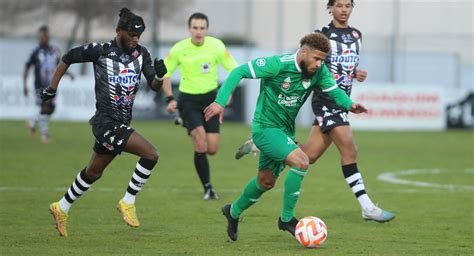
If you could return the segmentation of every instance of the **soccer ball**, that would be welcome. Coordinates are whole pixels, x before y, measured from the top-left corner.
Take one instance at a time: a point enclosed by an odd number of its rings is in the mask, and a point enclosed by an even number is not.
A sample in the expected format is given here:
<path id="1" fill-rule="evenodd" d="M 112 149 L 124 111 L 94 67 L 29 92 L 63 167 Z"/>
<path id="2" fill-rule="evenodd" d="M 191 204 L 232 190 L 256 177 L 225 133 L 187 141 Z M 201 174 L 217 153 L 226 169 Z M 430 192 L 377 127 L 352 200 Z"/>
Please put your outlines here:
<path id="1" fill-rule="evenodd" d="M 309 248 L 314 248 L 318 247 L 323 244 L 327 237 L 328 233 L 326 224 L 320 219 L 312 216 L 308 216 L 301 219 L 298 223 L 295 230 L 295 237 L 302 246 Z"/>

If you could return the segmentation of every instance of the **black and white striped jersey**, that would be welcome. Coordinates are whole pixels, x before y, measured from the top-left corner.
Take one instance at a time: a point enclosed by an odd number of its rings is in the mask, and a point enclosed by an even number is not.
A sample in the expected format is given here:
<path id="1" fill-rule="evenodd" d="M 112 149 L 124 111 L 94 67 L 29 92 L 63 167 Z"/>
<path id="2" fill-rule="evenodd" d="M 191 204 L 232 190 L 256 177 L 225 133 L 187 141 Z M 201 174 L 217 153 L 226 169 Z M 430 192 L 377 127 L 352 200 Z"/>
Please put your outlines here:
<path id="1" fill-rule="evenodd" d="M 328 68 L 333 75 L 337 85 L 346 92 L 347 95 L 350 96 L 352 87 L 352 81 L 355 76 L 355 72 L 359 63 L 359 52 L 361 47 L 362 35 L 360 31 L 354 28 L 349 26 L 346 28 L 336 28 L 332 22 L 318 30 L 314 31 L 322 33 L 329 39 L 331 46 L 331 51 L 327 56 L 325 61 Z M 313 106 L 322 105 L 333 108 L 340 109 L 340 107 L 335 104 L 326 93 L 322 92 L 320 88 L 315 88 L 312 100 Z"/>
<path id="2" fill-rule="evenodd" d="M 46 45 L 44 46 L 37 46 L 32 52 L 26 63 L 27 66 L 34 65 L 34 81 L 35 89 L 39 90 L 47 88 L 50 84 L 54 73 L 58 63 L 59 63 L 61 56 L 60 50 L 56 46 Z"/>
<path id="3" fill-rule="evenodd" d="M 129 125 L 132 117 L 132 109 L 136 93 L 139 88 L 142 72 L 150 85 L 155 76 L 155 72 L 152 63 L 150 54 L 145 47 L 138 45 L 134 51 L 129 54 L 118 47 L 115 40 L 105 43 L 93 43 L 81 46 L 70 50 L 62 59 L 64 63 L 68 64 L 86 62 L 92 62 L 94 66 L 96 106 L 96 112 L 89 122 L 92 124 L 118 122 Z"/>

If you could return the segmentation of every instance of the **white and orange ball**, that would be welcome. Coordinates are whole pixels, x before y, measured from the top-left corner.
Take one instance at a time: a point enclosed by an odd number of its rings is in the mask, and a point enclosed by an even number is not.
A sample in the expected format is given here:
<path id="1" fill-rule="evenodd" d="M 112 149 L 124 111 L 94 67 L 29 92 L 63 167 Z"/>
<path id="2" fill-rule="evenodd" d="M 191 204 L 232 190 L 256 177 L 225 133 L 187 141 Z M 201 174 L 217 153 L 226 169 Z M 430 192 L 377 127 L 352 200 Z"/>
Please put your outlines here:
<path id="1" fill-rule="evenodd" d="M 311 216 L 303 218 L 299 220 L 295 230 L 295 236 L 299 243 L 303 246 L 309 248 L 314 248 L 318 247 L 323 244 L 326 239 L 328 235 L 327 227 L 325 223 L 319 218 Z"/>

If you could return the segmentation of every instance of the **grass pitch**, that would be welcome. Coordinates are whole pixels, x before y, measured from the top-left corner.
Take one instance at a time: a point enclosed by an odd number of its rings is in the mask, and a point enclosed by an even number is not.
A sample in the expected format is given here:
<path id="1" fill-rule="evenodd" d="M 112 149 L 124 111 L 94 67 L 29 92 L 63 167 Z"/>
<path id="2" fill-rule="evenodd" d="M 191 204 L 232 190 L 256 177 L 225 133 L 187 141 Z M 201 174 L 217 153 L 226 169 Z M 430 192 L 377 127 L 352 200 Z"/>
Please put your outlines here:
<path id="1" fill-rule="evenodd" d="M 212 181 L 220 197 L 218 201 L 206 202 L 202 200 L 203 191 L 194 169 L 192 144 L 183 128 L 175 126 L 169 121 L 135 122 L 131 125 L 160 149 L 160 159 L 144 189 L 138 195 L 136 204 L 141 226 L 134 230 L 123 223 L 115 207 L 118 201 L 123 195 L 138 157 L 125 153 L 116 158 L 90 190 L 72 206 L 68 226 L 69 238 L 59 238 L 48 210 L 49 203 L 57 200 L 64 194 L 76 175 L 88 162 L 92 152 L 93 138 L 90 126 L 85 123 L 51 122 L 52 145 L 45 145 L 29 137 L 22 121 L 0 121 L 0 255 L 255 255 L 474 255 L 474 133 L 470 131 L 426 132 L 354 132 L 359 151 L 358 162 L 369 196 L 382 207 L 398 214 L 394 221 L 384 224 L 362 221 L 357 201 L 344 180 L 340 168 L 338 153 L 333 146 L 316 164 L 311 166 L 303 184 L 302 194 L 296 209 L 298 217 L 313 215 L 322 218 L 328 226 L 329 236 L 324 245 L 316 250 L 302 248 L 292 236 L 277 229 L 277 220 L 281 209 L 284 172 L 273 190 L 266 193 L 258 203 L 245 212 L 239 227 L 239 240 L 231 243 L 226 234 L 226 222 L 220 211 L 221 206 L 236 199 L 245 185 L 256 173 L 258 157 L 246 156 L 238 161 L 233 158 L 234 151 L 249 135 L 250 128 L 242 124 L 225 123 L 222 128 L 221 145 L 218 154 L 210 158 Z M 377 179 L 381 173 L 396 173 L 394 177 L 408 184 L 395 184 Z M 310 130 L 301 128 L 297 133 L 298 140 L 304 142 Z M 399 173 L 408 170 L 412 173 Z"/>

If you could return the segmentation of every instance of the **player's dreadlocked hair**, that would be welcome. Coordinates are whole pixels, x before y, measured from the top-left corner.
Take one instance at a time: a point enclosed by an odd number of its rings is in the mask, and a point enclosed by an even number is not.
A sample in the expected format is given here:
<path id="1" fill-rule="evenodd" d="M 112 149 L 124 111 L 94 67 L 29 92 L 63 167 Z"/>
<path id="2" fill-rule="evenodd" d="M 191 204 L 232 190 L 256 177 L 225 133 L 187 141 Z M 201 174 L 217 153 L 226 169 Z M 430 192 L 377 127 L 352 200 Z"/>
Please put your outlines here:
<path id="1" fill-rule="evenodd" d="M 328 0 L 327 6 L 327 10 L 329 10 L 330 5 L 331 7 L 334 6 L 336 0 Z M 351 5 L 353 8 L 355 4 L 354 0 L 351 0 Z M 331 13 L 331 11 L 328 12 Z"/>
<path id="2" fill-rule="evenodd" d="M 300 45 L 301 47 L 305 45 L 313 49 L 319 50 L 320 51 L 326 53 L 330 52 L 331 47 L 328 38 L 323 34 L 318 32 L 314 32 L 316 33 L 309 34 L 303 37 L 300 41 Z"/>
<path id="3" fill-rule="evenodd" d="M 127 8 L 123 8 L 120 10 L 119 17 L 120 17 L 117 26 L 118 29 L 123 29 L 127 31 L 142 33 L 145 29 L 145 25 L 143 20 L 141 16 L 136 15 L 133 13 Z"/>

